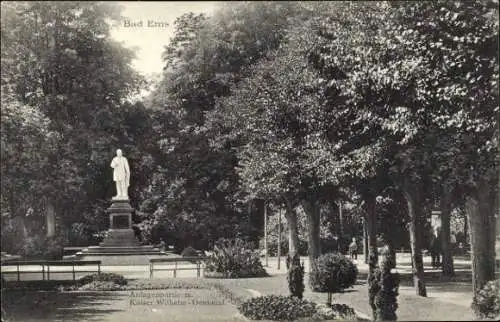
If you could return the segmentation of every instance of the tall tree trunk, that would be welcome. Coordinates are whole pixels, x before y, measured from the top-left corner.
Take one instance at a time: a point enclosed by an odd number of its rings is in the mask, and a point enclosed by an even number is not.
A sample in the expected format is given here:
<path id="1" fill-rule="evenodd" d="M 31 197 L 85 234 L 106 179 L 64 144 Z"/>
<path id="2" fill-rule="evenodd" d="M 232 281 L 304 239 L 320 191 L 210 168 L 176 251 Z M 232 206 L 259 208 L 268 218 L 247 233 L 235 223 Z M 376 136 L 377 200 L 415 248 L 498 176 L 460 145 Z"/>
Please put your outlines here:
<path id="1" fill-rule="evenodd" d="M 289 251 L 288 253 L 291 258 L 297 253 L 298 253 L 299 241 L 297 222 L 297 216 L 289 199 L 285 197 L 285 203 L 286 209 L 285 216 L 287 220 L 288 229 L 289 235 Z"/>
<path id="2" fill-rule="evenodd" d="M 397 263 L 396 260 L 396 250 L 394 246 L 394 244 L 392 241 L 387 244 L 388 248 L 388 253 L 389 261 L 391 268 L 396 268 Z"/>
<path id="3" fill-rule="evenodd" d="M 408 205 L 408 209 L 410 217 L 409 230 L 412 261 L 412 266 L 414 285 L 417 295 L 426 297 L 426 289 L 424 279 L 424 273 L 423 260 L 421 250 L 420 235 L 421 237 L 420 220 L 420 211 L 421 201 L 419 197 L 420 191 L 416 188 L 405 185 L 404 190 L 404 194 Z"/>
<path id="4" fill-rule="evenodd" d="M 320 255 L 321 251 L 320 246 L 320 221 L 319 214 L 320 216 L 319 208 L 317 204 L 316 200 L 303 200 L 302 203 L 305 212 L 307 216 L 308 236 L 308 253 L 311 267 L 314 260 L 316 258 Z"/>
<path id="5" fill-rule="evenodd" d="M 473 287 L 474 295 L 484 286 L 487 281 L 495 279 L 495 219 L 494 200 L 495 198 L 493 186 L 486 181 L 478 182 L 477 196 L 469 196 L 466 201 L 466 207 L 467 217 L 469 222 L 472 257 L 471 259 L 472 263 Z"/>
<path id="6" fill-rule="evenodd" d="M 46 236 L 49 237 L 53 237 L 55 234 L 55 219 L 56 217 L 54 205 L 49 201 L 47 201 L 46 206 L 45 212 L 46 216 Z"/>
<path id="7" fill-rule="evenodd" d="M 453 261 L 452 251 L 450 243 L 450 228 L 451 206 L 451 197 L 449 191 L 444 191 L 441 200 L 441 238 L 442 260 L 442 272 L 444 276 L 450 276 L 450 277 L 455 275 Z"/>
<path id="8" fill-rule="evenodd" d="M 470 245 L 469 227 L 469 223 L 468 220 L 467 215 L 465 215 L 464 228 L 464 246 Z"/>
<path id="9" fill-rule="evenodd" d="M 376 229 L 377 224 L 376 201 L 375 197 L 372 195 L 370 195 L 365 198 L 366 208 L 366 225 L 369 255 L 369 277 L 378 264 L 377 234 Z"/>
<path id="10" fill-rule="evenodd" d="M 344 225 L 343 210 L 343 206 L 341 201 L 340 200 L 338 204 L 339 216 L 339 227 L 338 246 L 339 252 L 342 253 L 344 252 Z"/>
<path id="11" fill-rule="evenodd" d="M 367 264 L 368 264 L 369 259 L 368 252 L 369 247 L 368 246 L 368 242 L 367 225 L 367 221 L 365 217 L 362 218 L 363 228 L 363 251 L 364 263 Z"/>
<path id="12" fill-rule="evenodd" d="M 268 246 L 268 204 L 266 200 L 264 203 L 264 241 L 265 261 L 265 266 L 268 267 L 268 253 L 269 255 Z"/>
<path id="13" fill-rule="evenodd" d="M 390 268 L 396 268 L 396 248 L 394 247 L 395 243 L 395 237 L 389 234 L 385 242 L 385 249 L 383 254 L 379 254 L 379 256 L 387 257 L 388 261 L 386 264 L 390 266 Z"/>

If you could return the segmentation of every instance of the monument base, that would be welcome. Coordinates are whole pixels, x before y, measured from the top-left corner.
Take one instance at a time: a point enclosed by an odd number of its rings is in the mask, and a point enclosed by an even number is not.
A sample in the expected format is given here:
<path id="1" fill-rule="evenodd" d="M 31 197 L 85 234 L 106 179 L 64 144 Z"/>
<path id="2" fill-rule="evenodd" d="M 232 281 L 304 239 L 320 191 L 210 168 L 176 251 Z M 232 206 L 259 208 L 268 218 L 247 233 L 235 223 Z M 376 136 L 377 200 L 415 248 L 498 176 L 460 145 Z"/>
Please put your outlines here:
<path id="1" fill-rule="evenodd" d="M 123 247 L 137 246 L 141 246 L 140 241 L 136 238 L 134 230 L 126 228 L 127 229 L 108 229 L 106 236 L 103 241 L 98 246 L 105 247 L 112 247 L 116 246 Z"/>
<path id="2" fill-rule="evenodd" d="M 69 259 L 94 260 L 101 260 L 102 265 L 145 265 L 149 264 L 149 259 L 167 256 L 178 256 L 164 251 L 149 245 L 141 245 L 132 228 L 132 215 L 133 209 L 130 205 L 128 200 L 120 199 L 112 200 L 112 205 L 108 210 L 110 218 L 110 227 L 104 240 L 97 246 L 90 246 L 75 254 L 63 257 Z"/>
<path id="3" fill-rule="evenodd" d="M 107 210 L 109 214 L 110 222 L 110 230 L 117 229 L 132 229 L 132 214 L 134 210 L 130 205 L 128 199 L 114 199 L 111 206 Z"/>

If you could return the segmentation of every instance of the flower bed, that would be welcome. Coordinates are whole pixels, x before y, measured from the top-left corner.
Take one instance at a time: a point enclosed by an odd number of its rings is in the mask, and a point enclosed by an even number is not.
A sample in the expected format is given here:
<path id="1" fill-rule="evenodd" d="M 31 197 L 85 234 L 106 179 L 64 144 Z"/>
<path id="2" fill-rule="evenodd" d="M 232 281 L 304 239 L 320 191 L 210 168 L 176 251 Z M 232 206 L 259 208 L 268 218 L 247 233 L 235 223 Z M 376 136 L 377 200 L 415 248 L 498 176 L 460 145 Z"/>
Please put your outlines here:
<path id="1" fill-rule="evenodd" d="M 208 278 L 232 278 L 255 277 L 264 277 L 268 275 L 263 267 L 257 252 L 252 250 L 250 246 L 242 240 L 238 239 L 233 240 L 225 239 L 219 239 L 215 245 L 213 251 L 206 259 L 206 267 L 203 275 Z"/>
<path id="2" fill-rule="evenodd" d="M 339 304 L 335 304 L 330 307 L 294 297 L 273 295 L 266 295 L 252 298 L 240 304 L 238 309 L 242 315 L 251 320 L 292 321 L 299 321 L 303 322 L 310 321 L 339 320 L 360 320 L 353 309 L 346 305 Z"/>

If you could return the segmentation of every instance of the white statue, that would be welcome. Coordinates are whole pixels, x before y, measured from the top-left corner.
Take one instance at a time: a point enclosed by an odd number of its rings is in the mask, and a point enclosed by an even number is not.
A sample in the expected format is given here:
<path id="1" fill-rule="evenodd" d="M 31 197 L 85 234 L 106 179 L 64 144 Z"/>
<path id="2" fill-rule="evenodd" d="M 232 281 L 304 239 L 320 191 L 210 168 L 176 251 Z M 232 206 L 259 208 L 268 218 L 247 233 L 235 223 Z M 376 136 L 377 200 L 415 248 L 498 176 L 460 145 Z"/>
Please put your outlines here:
<path id="1" fill-rule="evenodd" d="M 116 183 L 117 195 L 112 199 L 128 199 L 128 190 L 130 179 L 130 171 L 128 161 L 122 154 L 121 149 L 116 150 L 117 156 L 112 159 L 111 166 L 114 169 L 113 174 L 113 179 Z"/>

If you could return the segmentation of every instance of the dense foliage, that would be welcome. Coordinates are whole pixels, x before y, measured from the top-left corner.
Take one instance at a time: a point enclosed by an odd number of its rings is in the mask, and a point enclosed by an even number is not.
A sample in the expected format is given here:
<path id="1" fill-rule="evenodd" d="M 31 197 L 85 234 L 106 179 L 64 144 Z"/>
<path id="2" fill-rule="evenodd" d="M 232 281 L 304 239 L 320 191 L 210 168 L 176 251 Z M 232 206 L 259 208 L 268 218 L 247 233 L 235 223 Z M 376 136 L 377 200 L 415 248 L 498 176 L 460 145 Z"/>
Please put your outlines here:
<path id="1" fill-rule="evenodd" d="M 294 321 L 321 321 L 340 320 L 355 321 L 359 319 L 352 308 L 343 304 L 335 304 L 330 307 L 294 297 L 290 297 L 271 295 L 255 297 L 242 303 L 238 306 L 238 310 L 246 317 L 252 320 Z"/>
<path id="2" fill-rule="evenodd" d="M 146 197 L 141 207 L 148 224 L 144 229 L 152 229 L 156 226 L 163 225 L 164 237 L 173 236 L 174 244 L 181 244 L 180 249 L 186 246 L 187 240 L 196 240 L 199 245 L 192 245 L 198 249 L 208 249 L 219 237 L 234 238 L 243 234 L 255 237 L 258 228 L 251 224 L 253 215 L 241 193 L 235 168 L 237 160 L 233 151 L 222 149 L 211 149 L 209 142 L 211 136 L 206 130 L 204 113 L 213 109 L 216 98 L 230 95 L 233 86 L 248 74 L 248 67 L 265 56 L 267 51 L 278 47 L 289 21 L 287 17 L 295 11 L 296 4 L 289 2 L 264 3 L 256 2 L 236 2 L 222 5 L 214 16 L 210 18 L 203 15 L 185 14 L 175 21 L 175 33 L 164 54 L 165 69 L 157 89 L 152 95 L 151 108 L 157 111 L 154 124 L 159 152 L 156 159 L 159 167 L 153 178 L 150 193 Z"/>
<path id="3" fill-rule="evenodd" d="M 410 246 L 416 293 L 426 296 L 421 248 L 425 246 L 425 220 L 432 207 L 439 207 L 443 214 L 443 240 L 448 241 L 450 212 L 462 208 L 470 225 L 474 292 L 476 296 L 486 282 L 495 278 L 494 248 L 499 166 L 498 37 L 498 0 L 467 2 L 451 1 L 393 2 L 234 2 L 221 4 L 211 17 L 189 13 L 177 18 L 174 35 L 163 53 L 164 68 L 152 94 L 143 103 L 130 99 L 145 83 L 131 65 L 134 53 L 110 38 L 110 23 L 120 21 L 120 8 L 113 2 L 2 2 L 1 188 L 2 244 L 6 251 L 31 253 L 46 256 L 40 249 L 46 247 L 39 229 L 49 232 L 55 223 L 68 243 L 82 245 L 98 241 L 90 237 L 107 228 L 105 210 L 113 189 L 109 164 L 114 148 L 121 147 L 133 167 L 130 193 L 144 243 L 156 243 L 162 238 L 179 252 L 188 246 L 203 250 L 211 249 L 220 237 L 258 242 L 263 230 L 263 213 L 269 203 L 286 212 L 282 240 L 291 253 L 302 253 L 306 241 L 311 263 L 321 254 L 344 246 L 349 237 L 359 237 L 362 223 L 368 237 L 371 260 L 377 261 L 377 234 L 392 249 Z M 211 260 L 211 269 L 221 274 L 261 274 L 260 262 L 246 247 L 227 246 L 230 256 L 219 250 Z M 443 243 L 443 273 L 453 275 L 453 263 L 448 242 Z M 278 237 L 271 229 L 272 251 Z M 247 249 L 243 256 L 235 254 L 237 248 Z M 346 205 L 341 216 L 338 204 Z"/>
<path id="4" fill-rule="evenodd" d="M 356 314 L 353 308 L 352 308 L 347 305 L 343 304 L 333 304 L 329 306 L 322 304 L 318 304 L 316 307 L 316 312 L 311 318 L 312 321 L 332 320 L 353 321 L 358 321 L 359 319 Z"/>
<path id="5" fill-rule="evenodd" d="M 300 258 L 298 254 L 296 254 L 292 257 L 288 256 L 287 259 L 287 266 L 288 270 L 287 275 L 288 286 L 291 296 L 297 297 L 302 300 L 305 287 L 304 284 L 304 265 L 300 263 Z"/>
<path id="6" fill-rule="evenodd" d="M 300 299 L 296 297 L 292 297 L 272 295 L 265 296 L 261 296 L 252 298 L 244 302 L 238 306 L 238 310 L 246 317 L 253 320 L 276 320 L 278 321 L 283 320 L 292 321 L 300 318 L 313 316 L 316 311 L 315 303 Z"/>
<path id="7" fill-rule="evenodd" d="M 322 292 L 335 293 L 343 291 L 344 289 L 352 287 L 356 281 L 358 271 L 356 265 L 349 259 L 341 254 L 331 253 L 320 255 L 313 263 L 309 281 L 312 290 L 316 292 Z"/>
<path id="8" fill-rule="evenodd" d="M 66 244 L 66 240 L 62 236 L 47 237 L 38 235 L 34 235 L 27 238 L 24 243 L 20 252 L 19 252 L 21 256 L 26 259 L 37 259 L 58 260 L 62 259 L 64 245 Z"/>
<path id="9" fill-rule="evenodd" d="M 251 244 L 240 239 L 235 239 L 233 240 L 221 238 L 215 244 L 213 249 L 206 259 L 206 264 L 204 272 L 206 277 L 240 278 L 243 277 L 257 277 L 266 276 L 267 274 L 262 265 L 258 252 L 252 249 Z"/>
<path id="10" fill-rule="evenodd" d="M 368 281 L 369 289 L 369 298 L 370 306 L 372 307 L 373 317 L 375 321 L 392 321 L 397 320 L 396 311 L 398 307 L 397 300 L 399 284 L 399 274 L 395 271 L 392 257 L 387 253 L 385 253 L 381 262 L 380 266 L 375 269 L 374 273 L 370 276 Z"/>
<path id="11" fill-rule="evenodd" d="M 116 4 L 99 2 L 34 2 L 2 2 L 2 60 L 1 77 L 2 81 L 1 138 L 1 198 L 2 220 L 20 232 L 11 244 L 22 244 L 26 237 L 53 231 L 54 225 L 65 233 L 74 222 L 95 226 L 91 234 L 107 227 L 104 214 L 106 199 L 112 196 L 113 191 L 109 162 L 116 148 L 122 148 L 132 165 L 134 176 L 131 181 L 130 193 L 133 199 L 138 198 L 150 173 L 149 149 L 153 147 L 149 140 L 150 116 L 141 102 L 132 103 L 130 97 L 142 88 L 143 78 L 130 66 L 135 53 L 110 38 L 111 23 L 120 20 L 120 9 Z"/>
<path id="12" fill-rule="evenodd" d="M 479 318 L 484 319 L 492 319 L 497 320 L 500 316 L 500 280 L 496 280 L 488 281 L 479 293 L 475 296 L 473 300 L 472 307 L 475 313 Z"/>
<path id="13" fill-rule="evenodd" d="M 127 285 L 128 281 L 125 278 L 125 277 L 119 274 L 113 273 L 96 273 L 91 275 L 87 275 L 83 277 L 79 280 L 79 284 L 84 285 L 94 282 L 110 282 L 114 284 L 121 285 Z"/>
<path id="14" fill-rule="evenodd" d="M 184 257 L 196 257 L 198 256 L 198 252 L 193 247 L 189 246 L 182 251 L 181 256 Z"/>

